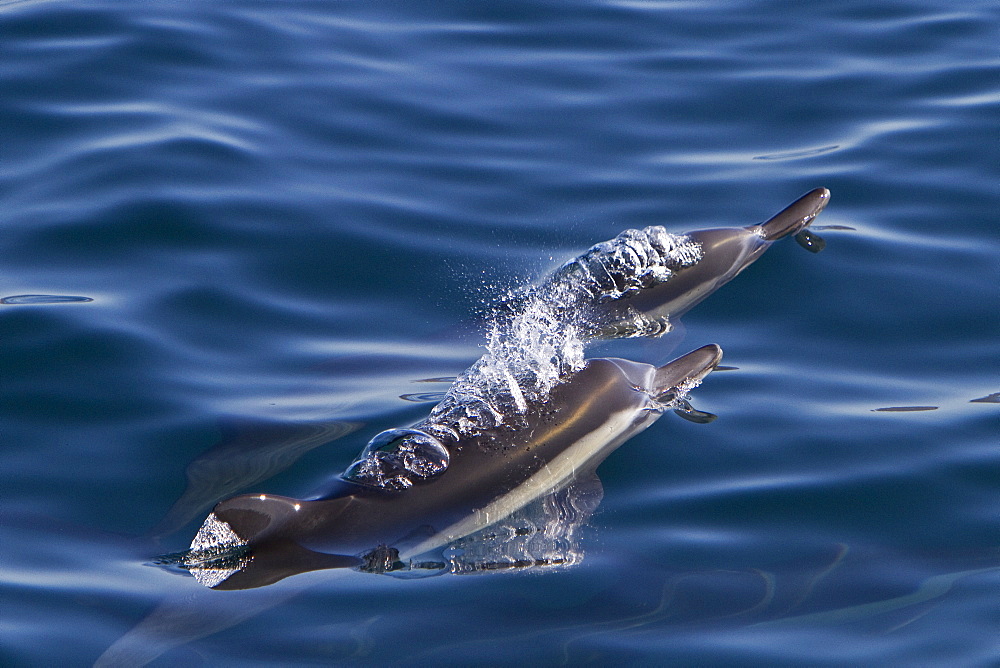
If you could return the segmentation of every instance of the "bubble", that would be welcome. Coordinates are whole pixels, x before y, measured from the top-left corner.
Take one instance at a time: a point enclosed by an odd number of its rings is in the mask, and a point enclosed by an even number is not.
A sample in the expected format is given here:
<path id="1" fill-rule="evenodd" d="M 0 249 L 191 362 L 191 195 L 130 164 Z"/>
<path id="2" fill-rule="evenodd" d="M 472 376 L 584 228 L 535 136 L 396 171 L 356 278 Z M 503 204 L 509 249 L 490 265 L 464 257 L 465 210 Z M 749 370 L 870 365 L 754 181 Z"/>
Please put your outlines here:
<path id="1" fill-rule="evenodd" d="M 399 490 L 407 489 L 416 483 L 438 476 L 446 470 L 450 461 L 449 451 L 438 439 L 422 431 L 413 429 L 390 429 L 377 434 L 368 444 L 359 457 L 346 471 L 343 476 L 346 480 L 384 489 Z"/>
<path id="2" fill-rule="evenodd" d="M 651 287 L 668 280 L 675 270 L 698 262 L 702 256 L 700 245 L 684 236 L 670 234 L 661 226 L 651 226 L 640 230 L 626 230 L 613 239 L 596 244 L 587 251 L 564 265 L 539 290 L 552 298 L 572 293 L 578 303 L 580 296 L 586 294 L 597 303 L 612 301 L 633 295 L 643 289 Z"/>
<path id="3" fill-rule="evenodd" d="M 239 548 L 245 547 L 248 543 L 238 536 L 228 523 L 220 520 L 214 513 L 210 513 L 192 541 L 189 550 L 194 553 L 212 553 L 219 554 L 223 552 Z"/>
<path id="4" fill-rule="evenodd" d="M 357 568 L 361 572 L 381 574 L 389 573 L 400 570 L 406 567 L 400 559 L 399 551 L 395 548 L 390 547 L 381 545 L 362 556 L 363 564 Z"/>

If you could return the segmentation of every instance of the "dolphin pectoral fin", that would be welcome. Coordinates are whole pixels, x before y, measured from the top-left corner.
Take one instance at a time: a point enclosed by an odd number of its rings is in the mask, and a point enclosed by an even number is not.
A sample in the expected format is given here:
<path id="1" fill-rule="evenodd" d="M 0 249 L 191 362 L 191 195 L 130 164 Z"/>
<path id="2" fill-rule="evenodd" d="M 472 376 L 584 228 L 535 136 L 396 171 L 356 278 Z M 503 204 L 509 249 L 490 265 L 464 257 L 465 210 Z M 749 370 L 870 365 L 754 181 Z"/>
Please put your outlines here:
<path id="1" fill-rule="evenodd" d="M 809 225 L 814 218 L 826 207 L 830 198 L 830 191 L 825 188 L 817 188 L 802 196 L 767 221 L 759 225 L 748 228 L 757 230 L 766 241 L 773 241 L 797 233 Z"/>
<path id="2" fill-rule="evenodd" d="M 651 394 L 659 400 L 670 399 L 669 395 L 683 395 L 689 389 L 696 385 L 715 368 L 722 358 L 722 350 L 717 344 L 709 344 L 684 355 L 656 369 L 653 387 Z"/>

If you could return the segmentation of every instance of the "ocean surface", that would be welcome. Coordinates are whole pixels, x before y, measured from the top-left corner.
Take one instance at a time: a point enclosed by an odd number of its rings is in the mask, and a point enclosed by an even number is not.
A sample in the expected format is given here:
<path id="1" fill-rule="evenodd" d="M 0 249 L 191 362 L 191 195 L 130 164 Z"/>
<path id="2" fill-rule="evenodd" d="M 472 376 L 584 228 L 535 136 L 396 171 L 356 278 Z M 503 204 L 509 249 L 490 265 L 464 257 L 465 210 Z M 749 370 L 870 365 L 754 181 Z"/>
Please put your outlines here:
<path id="1" fill-rule="evenodd" d="M 6 0 L 0 4 L 0 660 L 3 666 L 523 665 L 996 665 L 1000 660 L 1000 9 L 994 0 L 790 1 L 340 2 Z M 762 222 L 807 190 L 829 187 L 832 202 L 814 225 L 827 249 L 813 255 L 788 238 L 683 319 L 683 338 L 629 340 L 591 347 L 587 354 L 656 363 L 711 342 L 723 347 L 725 366 L 691 394 L 692 405 L 719 418 L 699 425 L 670 414 L 614 452 L 599 469 L 604 499 L 582 531 L 576 566 L 407 579 L 341 569 L 300 574 L 261 589 L 216 592 L 158 558 L 186 549 L 214 502 L 242 491 L 305 497 L 345 469 L 373 434 L 421 420 L 455 377 L 483 353 L 482 317 L 507 289 L 531 283 L 566 260 L 628 228 L 662 225 L 675 232 Z"/>

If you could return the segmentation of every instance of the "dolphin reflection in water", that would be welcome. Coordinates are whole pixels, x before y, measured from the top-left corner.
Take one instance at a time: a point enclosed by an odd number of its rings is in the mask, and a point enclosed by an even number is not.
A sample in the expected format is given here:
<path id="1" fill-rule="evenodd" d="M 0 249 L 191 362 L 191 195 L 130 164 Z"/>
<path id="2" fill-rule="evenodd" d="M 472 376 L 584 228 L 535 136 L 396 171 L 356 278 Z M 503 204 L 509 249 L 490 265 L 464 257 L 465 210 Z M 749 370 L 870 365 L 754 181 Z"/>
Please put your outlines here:
<path id="1" fill-rule="evenodd" d="M 822 241 L 805 229 L 829 201 L 829 191 L 822 188 L 807 193 L 766 222 L 744 228 L 707 229 L 674 236 L 658 226 L 626 231 L 565 264 L 541 282 L 507 297 L 495 314 L 483 357 L 459 377 L 426 419 L 407 429 L 391 429 L 375 436 L 347 471 L 314 497 L 303 500 L 267 494 L 243 494 L 218 503 L 179 562 L 204 584 L 217 590 L 260 587 L 300 572 L 332 568 L 403 574 L 492 570 L 506 567 L 571 564 L 580 557 L 573 543 L 574 531 L 588 518 L 602 494 L 593 470 L 614 449 L 649 426 L 669 408 L 697 416 L 684 398 L 720 362 L 721 349 L 707 344 L 660 367 L 619 359 L 583 359 L 583 348 L 590 340 L 664 334 L 675 319 L 740 273 L 777 240 L 793 234 L 805 247 L 822 248 Z M 494 545 L 502 535 L 500 554 L 484 555 L 475 546 Z"/>

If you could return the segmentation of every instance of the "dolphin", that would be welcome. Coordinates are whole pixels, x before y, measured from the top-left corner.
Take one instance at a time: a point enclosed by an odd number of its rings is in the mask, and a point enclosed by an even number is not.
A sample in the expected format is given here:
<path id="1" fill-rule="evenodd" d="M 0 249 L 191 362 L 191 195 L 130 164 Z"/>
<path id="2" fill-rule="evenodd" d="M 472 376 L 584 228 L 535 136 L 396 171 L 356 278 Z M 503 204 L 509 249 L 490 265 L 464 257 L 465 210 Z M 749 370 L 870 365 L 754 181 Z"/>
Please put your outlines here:
<path id="1" fill-rule="evenodd" d="M 799 237 L 830 202 L 830 190 L 821 187 L 804 194 L 765 222 L 745 227 L 694 230 L 681 236 L 700 249 L 698 260 L 672 267 L 668 279 L 649 285 L 638 285 L 617 298 L 601 300 L 590 306 L 593 337 L 604 339 L 646 335 L 658 336 L 669 330 L 669 319 L 681 316 L 738 275 L 759 258 L 774 242 L 789 236 Z M 557 270 L 556 276 L 574 271 L 588 255 L 586 254 Z M 810 233 L 809 239 L 815 250 L 818 237 Z M 612 277 L 620 286 L 621 278 L 612 271 Z M 594 271 L 591 261 L 588 271 Z"/>
<path id="2" fill-rule="evenodd" d="M 530 405 L 514 429 L 508 425 L 481 431 L 446 448 L 431 435 L 418 429 L 394 429 L 375 437 L 355 464 L 316 497 L 306 500 L 267 494 L 245 494 L 217 503 L 193 542 L 191 556 L 202 552 L 210 556 L 191 570 L 203 583 L 220 590 L 263 586 L 306 570 L 350 567 L 382 573 L 409 559 L 423 555 L 498 522 L 544 496 L 572 484 L 580 476 L 588 476 L 611 451 L 646 428 L 716 367 L 723 353 L 715 344 L 701 347 L 661 367 L 615 358 L 595 358 L 552 389 L 546 400 Z M 365 475 L 374 461 L 389 478 Z M 385 485 L 374 481 L 405 477 L 406 484 Z M 217 564 L 220 555 L 225 555 L 222 567 Z"/>
<path id="3" fill-rule="evenodd" d="M 677 270 L 669 280 L 649 290 L 641 291 L 627 301 L 629 306 L 648 315 L 663 313 L 678 316 L 686 312 L 731 280 L 759 258 L 775 241 L 800 233 L 823 211 L 830 199 L 830 191 L 825 188 L 817 188 L 800 197 L 765 222 L 741 228 L 722 228 L 697 230 L 685 234 L 701 246 L 703 258 L 694 265 Z"/>

